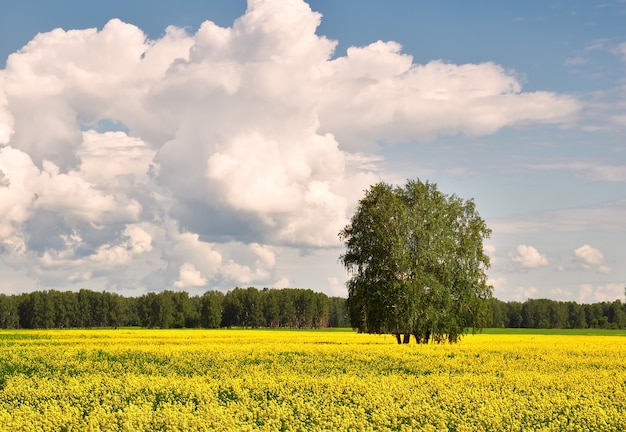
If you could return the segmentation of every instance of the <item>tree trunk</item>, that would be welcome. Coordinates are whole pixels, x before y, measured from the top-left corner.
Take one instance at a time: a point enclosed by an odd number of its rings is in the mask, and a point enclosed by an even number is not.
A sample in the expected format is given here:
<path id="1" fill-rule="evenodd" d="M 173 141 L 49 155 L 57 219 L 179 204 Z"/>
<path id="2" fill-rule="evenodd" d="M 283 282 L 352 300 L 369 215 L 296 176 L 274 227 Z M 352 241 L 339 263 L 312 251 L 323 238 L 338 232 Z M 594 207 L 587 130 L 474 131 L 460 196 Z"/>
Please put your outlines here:
<path id="1" fill-rule="evenodd" d="M 401 338 L 399 333 L 394 333 L 395 336 L 397 340 L 397 343 L 400 344 L 402 343 Z"/>
<path id="2" fill-rule="evenodd" d="M 403 336 L 403 344 L 408 344 L 410 341 L 410 333 L 405 333 Z"/>

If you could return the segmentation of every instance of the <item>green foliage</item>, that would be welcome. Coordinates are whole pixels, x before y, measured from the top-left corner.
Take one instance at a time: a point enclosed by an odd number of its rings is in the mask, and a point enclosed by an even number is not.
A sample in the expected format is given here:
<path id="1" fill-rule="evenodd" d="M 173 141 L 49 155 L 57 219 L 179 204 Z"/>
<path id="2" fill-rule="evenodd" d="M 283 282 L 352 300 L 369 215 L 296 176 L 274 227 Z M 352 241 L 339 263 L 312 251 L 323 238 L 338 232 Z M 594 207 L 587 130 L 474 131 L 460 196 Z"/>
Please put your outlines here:
<path id="1" fill-rule="evenodd" d="M 223 295 L 222 293 L 215 291 L 209 291 L 202 296 L 201 305 L 201 317 L 200 322 L 202 327 L 207 328 L 219 328 L 222 320 L 221 306 Z"/>
<path id="2" fill-rule="evenodd" d="M 222 327 L 238 326 L 245 327 L 260 327 L 321 328 L 328 327 L 330 318 L 330 305 L 335 303 L 335 312 L 339 314 L 338 308 L 345 309 L 345 300 L 337 298 L 329 299 L 324 293 L 317 293 L 309 289 L 270 289 L 266 288 L 261 291 L 251 287 L 246 289 L 236 288 L 226 293 L 223 302 Z M 346 322 L 336 317 L 337 324 Z"/>
<path id="3" fill-rule="evenodd" d="M 351 221 L 339 234 L 346 246 L 346 252 L 340 259 L 351 275 L 348 284 L 348 308 L 352 325 L 363 332 L 396 334 L 400 343 L 400 335 L 405 335 L 405 343 L 411 333 L 420 342 L 447 340 L 454 343 L 468 328 L 478 329 L 487 323 L 489 310 L 485 300 L 491 299 L 492 289 L 486 282 L 486 270 L 489 266 L 489 259 L 483 251 L 483 239 L 488 238 L 491 232 L 476 211 L 473 200 L 465 201 L 454 195 L 448 196 L 438 191 L 435 184 L 418 181 L 408 181 L 403 189 L 382 182 L 372 186 L 361 200 Z"/>
<path id="4" fill-rule="evenodd" d="M 611 302 L 605 302 L 589 304 L 581 304 L 571 301 L 559 301 L 548 299 L 529 299 L 522 303 L 513 301 L 509 302 L 504 302 L 493 298 L 490 303 L 491 315 L 491 327 L 500 328 L 554 329 L 584 329 L 588 328 L 603 329 L 626 329 L 626 305 L 618 299 Z"/>
<path id="5" fill-rule="evenodd" d="M 49 290 L 15 295 L 0 294 L 0 328 L 7 329 L 27 328 L 110 327 L 126 327 L 141 326 L 153 328 L 179 327 L 194 328 L 217 328 L 226 325 L 222 310 L 226 299 L 234 290 L 225 294 L 218 291 L 209 291 L 201 296 L 190 296 L 184 292 L 167 291 L 159 293 L 150 293 L 137 297 L 128 297 L 106 292 L 96 292 L 83 289 L 78 292 Z M 524 323 L 546 328 L 559 329 L 626 329 L 626 304 L 619 300 L 590 304 L 580 304 L 570 301 L 565 302 L 546 299 L 530 299 L 523 302 L 506 302 L 493 298 L 488 301 L 491 314 L 489 327 L 506 328 L 523 328 Z M 273 289 L 265 288 L 255 293 L 261 306 L 262 318 L 258 318 L 258 327 L 273 328 L 345 328 L 351 326 L 345 299 L 301 289 Z M 230 322 L 233 327 L 252 327 L 241 320 L 236 319 Z M 237 291 L 255 296 L 254 287 Z M 237 316 L 249 316 L 255 313 L 240 311 Z M 247 299 L 244 304 L 253 305 Z"/>
<path id="6" fill-rule="evenodd" d="M 0 294 L 0 328 L 44 328 L 144 326 L 150 328 L 194 328 L 243 327 L 324 328 L 330 326 L 348 326 L 345 299 L 337 297 L 328 298 L 325 294 L 306 289 L 264 289 L 260 291 L 253 287 L 234 289 L 226 293 L 211 290 L 200 296 L 190 296 L 185 292 L 167 290 L 159 293 L 151 292 L 135 298 L 106 292 L 98 292 L 82 289 L 78 292 L 49 290 L 15 295 Z"/>

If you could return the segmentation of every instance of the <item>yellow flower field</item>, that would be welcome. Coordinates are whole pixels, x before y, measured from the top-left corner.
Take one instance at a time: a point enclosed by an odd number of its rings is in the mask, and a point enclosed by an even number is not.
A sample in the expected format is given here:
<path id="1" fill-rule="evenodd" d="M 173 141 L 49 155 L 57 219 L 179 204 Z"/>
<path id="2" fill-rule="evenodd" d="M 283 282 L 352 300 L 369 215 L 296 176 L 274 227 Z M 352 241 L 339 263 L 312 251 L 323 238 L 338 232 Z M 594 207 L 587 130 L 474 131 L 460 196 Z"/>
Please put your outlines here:
<path id="1" fill-rule="evenodd" d="M 618 336 L 471 335 L 454 345 L 397 345 L 391 336 L 362 335 L 350 332 L 241 330 L 116 330 L 0 331 L 0 431 L 92 431 L 301 430 L 377 430 L 524 431 L 626 431 L 626 338 Z"/>

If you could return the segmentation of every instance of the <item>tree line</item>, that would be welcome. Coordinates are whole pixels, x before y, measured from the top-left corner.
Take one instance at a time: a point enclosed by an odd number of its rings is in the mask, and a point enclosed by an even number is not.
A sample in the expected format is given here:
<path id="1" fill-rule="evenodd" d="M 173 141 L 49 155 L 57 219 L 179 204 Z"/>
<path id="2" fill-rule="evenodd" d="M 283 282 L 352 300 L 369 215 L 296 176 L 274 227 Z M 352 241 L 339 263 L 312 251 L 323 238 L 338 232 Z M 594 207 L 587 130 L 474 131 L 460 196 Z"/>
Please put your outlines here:
<path id="1" fill-rule="evenodd" d="M 48 290 L 12 295 L 0 294 L 0 328 L 80 328 L 138 326 L 152 328 L 209 328 L 230 327 L 305 328 L 350 327 L 344 298 L 332 297 L 307 289 L 259 289 L 250 287 L 233 289 L 225 294 L 219 291 L 209 291 L 201 295 L 192 296 L 182 291 L 151 292 L 138 297 L 127 297 L 106 291 L 100 292 L 83 289 L 77 292 Z"/>
<path id="2" fill-rule="evenodd" d="M 571 301 L 558 301 L 547 299 L 529 299 L 523 302 L 512 301 L 506 302 L 494 298 L 490 300 L 491 306 L 491 326 L 505 328 L 577 328 L 626 329 L 626 304 L 617 299 L 611 302 L 601 302 L 590 304 L 581 304 Z"/>
<path id="3" fill-rule="evenodd" d="M 351 327 L 345 298 L 333 297 L 307 289 L 260 289 L 250 288 L 236 288 L 228 292 L 208 291 L 202 295 L 192 296 L 185 292 L 166 291 L 158 293 L 151 292 L 138 297 L 127 297 L 111 292 L 97 292 L 84 289 L 77 292 L 49 290 L 13 295 L 0 294 L 0 328 L 73 328 L 137 326 L 152 328 L 209 328 L 232 327 L 269 328 L 306 328 Z M 529 299 L 523 302 L 512 301 L 506 302 L 494 298 L 489 300 L 490 319 L 486 326 L 505 328 L 585 328 L 626 329 L 626 304 L 619 300 L 589 304 L 581 304 L 571 301 L 559 301 L 547 299 Z"/>

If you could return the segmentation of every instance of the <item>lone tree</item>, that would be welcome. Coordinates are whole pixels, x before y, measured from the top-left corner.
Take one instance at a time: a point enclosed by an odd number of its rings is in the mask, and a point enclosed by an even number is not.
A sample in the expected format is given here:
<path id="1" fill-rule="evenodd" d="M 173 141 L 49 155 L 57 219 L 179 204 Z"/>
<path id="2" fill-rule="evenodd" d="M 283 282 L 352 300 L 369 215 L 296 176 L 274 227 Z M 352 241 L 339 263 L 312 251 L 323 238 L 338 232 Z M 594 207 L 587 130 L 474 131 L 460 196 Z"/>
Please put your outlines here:
<path id="1" fill-rule="evenodd" d="M 363 332 L 395 334 L 398 343 L 408 343 L 413 334 L 417 343 L 440 342 L 444 341 L 455 342 L 471 327 L 473 332 L 488 323 L 489 312 L 487 300 L 492 297 L 492 287 L 487 284 L 486 271 L 490 266 L 489 258 L 483 251 L 483 239 L 488 238 L 491 232 L 477 212 L 473 200 L 463 200 L 455 195 L 443 195 L 433 183 L 409 180 L 403 189 L 382 182 L 371 186 L 359 203 L 351 222 L 338 234 L 346 246 L 346 252 L 339 258 L 351 276 L 347 283 L 349 295 L 347 302 L 351 325 Z"/>

